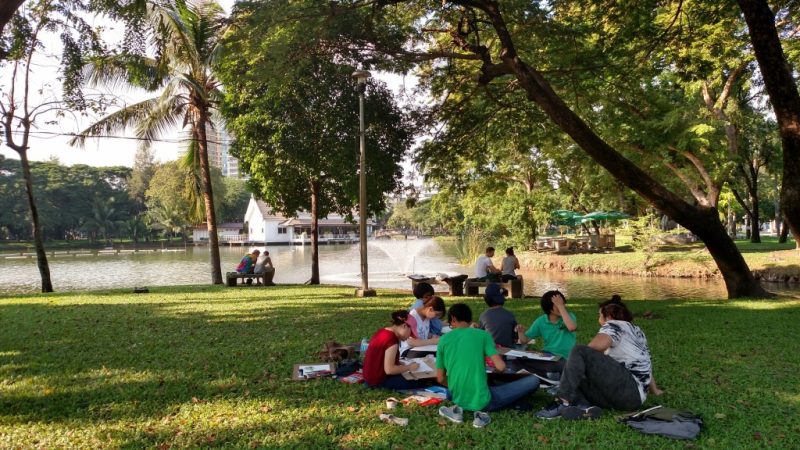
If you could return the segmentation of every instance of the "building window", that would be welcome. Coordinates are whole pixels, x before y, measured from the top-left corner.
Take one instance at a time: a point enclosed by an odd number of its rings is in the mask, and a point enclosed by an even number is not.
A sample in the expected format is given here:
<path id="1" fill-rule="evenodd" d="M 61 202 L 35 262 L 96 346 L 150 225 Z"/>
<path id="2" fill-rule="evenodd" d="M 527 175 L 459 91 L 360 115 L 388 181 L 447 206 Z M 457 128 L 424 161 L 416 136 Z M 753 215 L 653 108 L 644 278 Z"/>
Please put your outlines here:
<path id="1" fill-rule="evenodd" d="M 286 234 L 287 232 L 287 228 L 285 227 L 278 227 L 278 234 Z"/>

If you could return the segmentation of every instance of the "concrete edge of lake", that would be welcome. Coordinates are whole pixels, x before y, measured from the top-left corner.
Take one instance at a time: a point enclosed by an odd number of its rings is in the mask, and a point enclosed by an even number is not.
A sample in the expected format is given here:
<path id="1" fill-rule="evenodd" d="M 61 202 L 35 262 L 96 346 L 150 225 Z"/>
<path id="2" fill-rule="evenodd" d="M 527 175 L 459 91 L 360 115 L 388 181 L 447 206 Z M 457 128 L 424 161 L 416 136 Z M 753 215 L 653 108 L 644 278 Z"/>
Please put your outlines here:
<path id="1" fill-rule="evenodd" d="M 650 256 L 637 252 L 617 252 L 586 254 L 567 254 L 541 253 L 529 251 L 517 254 L 523 270 L 569 272 L 646 277 L 715 279 L 722 279 L 721 275 L 713 260 L 705 250 L 693 250 L 684 252 L 657 253 Z M 755 277 L 764 281 L 800 284 L 800 250 L 784 250 L 764 253 L 745 253 L 744 255 Z"/>

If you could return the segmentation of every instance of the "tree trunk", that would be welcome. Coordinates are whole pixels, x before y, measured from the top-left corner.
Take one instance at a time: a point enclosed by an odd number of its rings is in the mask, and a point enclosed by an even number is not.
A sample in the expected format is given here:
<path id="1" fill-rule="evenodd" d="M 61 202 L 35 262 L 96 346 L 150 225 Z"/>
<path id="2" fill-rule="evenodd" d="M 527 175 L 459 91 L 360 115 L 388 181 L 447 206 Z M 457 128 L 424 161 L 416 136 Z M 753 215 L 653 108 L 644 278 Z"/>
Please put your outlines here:
<path id="1" fill-rule="evenodd" d="M 19 8 L 26 0 L 3 0 L 0 4 L 0 36 L 2 36 L 5 27 Z M 0 48 L 0 61 L 4 61 L 7 55 L 5 50 Z"/>
<path id="2" fill-rule="evenodd" d="M 751 226 L 752 221 L 751 220 L 751 216 L 747 213 L 744 218 L 745 232 L 745 239 L 750 239 L 751 235 Z"/>
<path id="3" fill-rule="evenodd" d="M 319 235 L 318 222 L 318 206 L 319 184 L 317 181 L 310 181 L 311 199 L 311 255 L 312 263 L 311 278 L 308 284 L 316 285 L 320 284 L 318 242 Z"/>
<path id="4" fill-rule="evenodd" d="M 751 209 L 751 218 L 750 222 L 751 230 L 750 243 L 761 243 L 760 232 L 760 223 L 759 202 L 756 189 L 751 189 L 749 193 L 749 197 Z"/>
<path id="5" fill-rule="evenodd" d="M 775 24 L 775 15 L 765 0 L 737 0 L 748 24 L 749 33 L 754 50 L 777 121 L 782 142 L 783 154 L 783 180 L 781 192 L 781 206 L 785 220 L 784 227 L 789 226 L 796 242 L 800 247 L 800 98 L 791 68 L 784 54 Z"/>
<path id="6" fill-rule="evenodd" d="M 781 228 L 778 241 L 780 243 L 786 243 L 788 239 L 788 236 L 789 228 L 785 223 L 785 217 L 784 220 L 784 224 Z"/>
<path id="7" fill-rule="evenodd" d="M 218 237 L 217 230 L 216 217 L 213 200 L 213 193 L 208 155 L 207 146 L 206 124 L 208 121 L 208 112 L 205 108 L 200 108 L 200 113 L 196 125 L 195 135 L 198 139 L 198 150 L 200 162 L 201 178 L 206 215 L 207 228 L 209 236 L 210 258 L 211 268 L 212 284 L 223 284 L 222 280 Z"/>
<path id="8" fill-rule="evenodd" d="M 736 218 L 731 204 L 729 203 L 727 207 L 727 232 L 731 239 L 736 239 Z"/>
<path id="9" fill-rule="evenodd" d="M 697 223 L 693 225 L 699 229 L 694 231 L 705 244 L 720 270 L 727 288 L 729 298 L 734 298 L 746 296 L 765 297 L 770 295 L 757 284 L 753 282 L 753 276 L 740 252 L 734 243 L 724 232 L 716 208 L 701 208 L 696 219 Z M 754 291 L 753 286 L 759 288 Z"/>
<path id="10" fill-rule="evenodd" d="M 43 242 L 43 238 L 39 221 L 38 210 L 35 200 L 33 190 L 33 182 L 29 162 L 27 156 L 27 149 L 17 150 L 20 156 L 26 188 L 29 209 L 30 209 L 33 233 L 37 257 L 37 263 L 41 278 L 41 292 L 53 292 L 50 270 Z"/>

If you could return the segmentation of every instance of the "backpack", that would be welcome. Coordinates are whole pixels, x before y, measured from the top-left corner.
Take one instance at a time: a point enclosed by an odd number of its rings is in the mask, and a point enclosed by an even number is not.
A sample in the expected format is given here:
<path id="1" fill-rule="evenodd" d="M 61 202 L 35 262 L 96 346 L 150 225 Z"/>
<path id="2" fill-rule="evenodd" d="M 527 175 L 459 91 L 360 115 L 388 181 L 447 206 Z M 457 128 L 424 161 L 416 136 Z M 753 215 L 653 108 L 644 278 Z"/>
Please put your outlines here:
<path id="1" fill-rule="evenodd" d="M 361 369 L 362 365 L 360 361 L 356 359 L 345 359 L 340 362 L 337 366 L 335 373 L 336 376 L 341 377 L 346 377 L 352 374 Z"/>
<path id="2" fill-rule="evenodd" d="M 655 434 L 674 439 L 695 439 L 700 432 L 703 425 L 703 420 L 697 415 L 689 411 L 670 408 L 659 405 L 640 412 L 631 413 L 620 418 L 619 421 L 645 434 Z"/>

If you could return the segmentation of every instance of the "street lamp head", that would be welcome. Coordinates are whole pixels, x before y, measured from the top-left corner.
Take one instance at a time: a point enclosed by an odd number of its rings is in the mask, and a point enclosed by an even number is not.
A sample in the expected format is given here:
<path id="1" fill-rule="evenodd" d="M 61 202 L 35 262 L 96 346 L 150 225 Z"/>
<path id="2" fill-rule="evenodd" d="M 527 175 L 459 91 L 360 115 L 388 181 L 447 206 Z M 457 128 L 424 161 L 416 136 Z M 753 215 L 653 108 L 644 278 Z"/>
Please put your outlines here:
<path id="1" fill-rule="evenodd" d="M 352 77 L 356 78 L 358 83 L 362 84 L 366 83 L 366 80 L 371 77 L 371 73 L 369 71 L 363 70 L 357 70 L 352 73 Z"/>

